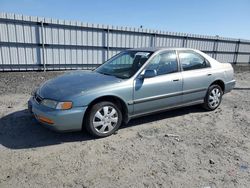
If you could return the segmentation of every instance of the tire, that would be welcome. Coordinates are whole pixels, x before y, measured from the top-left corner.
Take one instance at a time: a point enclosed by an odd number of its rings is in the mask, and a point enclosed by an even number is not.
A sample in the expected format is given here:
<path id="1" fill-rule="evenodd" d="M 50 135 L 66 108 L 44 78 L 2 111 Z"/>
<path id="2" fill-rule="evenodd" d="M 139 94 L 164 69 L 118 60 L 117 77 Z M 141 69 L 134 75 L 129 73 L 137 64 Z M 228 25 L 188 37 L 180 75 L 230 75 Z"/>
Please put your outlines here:
<path id="1" fill-rule="evenodd" d="M 220 86 L 218 85 L 211 85 L 208 89 L 207 93 L 204 100 L 203 108 L 204 108 L 209 111 L 212 111 L 219 107 L 220 103 L 221 104 L 223 92 Z"/>
<path id="2" fill-rule="evenodd" d="M 122 114 L 120 110 L 117 105 L 111 102 L 105 101 L 104 102 L 100 102 L 93 105 L 90 110 L 88 115 L 85 121 L 85 126 L 87 131 L 92 135 L 96 137 L 106 137 L 111 135 L 118 130 L 122 122 Z"/>

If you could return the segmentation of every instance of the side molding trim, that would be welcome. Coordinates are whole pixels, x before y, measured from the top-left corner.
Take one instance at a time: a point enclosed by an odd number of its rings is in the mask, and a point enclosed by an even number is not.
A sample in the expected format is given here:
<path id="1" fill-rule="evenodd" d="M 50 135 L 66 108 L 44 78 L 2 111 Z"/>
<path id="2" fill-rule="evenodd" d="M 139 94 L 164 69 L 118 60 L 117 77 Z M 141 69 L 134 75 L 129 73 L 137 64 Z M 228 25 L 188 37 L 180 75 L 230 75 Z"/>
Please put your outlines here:
<path id="1" fill-rule="evenodd" d="M 207 90 L 207 88 L 201 88 L 197 89 L 194 89 L 183 91 L 172 93 L 160 95 L 149 97 L 144 98 L 135 100 L 133 101 L 128 101 L 128 105 L 136 104 L 152 101 L 161 99 L 165 98 L 174 97 L 176 96 L 189 94 L 198 92 L 202 92 Z"/>

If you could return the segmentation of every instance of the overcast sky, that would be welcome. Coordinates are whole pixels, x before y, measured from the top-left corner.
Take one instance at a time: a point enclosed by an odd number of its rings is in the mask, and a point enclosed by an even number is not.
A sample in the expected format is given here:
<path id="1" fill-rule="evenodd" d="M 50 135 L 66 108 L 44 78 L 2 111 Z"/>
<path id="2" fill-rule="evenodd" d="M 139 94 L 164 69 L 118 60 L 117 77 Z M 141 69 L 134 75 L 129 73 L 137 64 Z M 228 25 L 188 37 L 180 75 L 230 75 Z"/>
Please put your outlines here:
<path id="1" fill-rule="evenodd" d="M 207 35 L 217 35 L 227 37 L 250 39 L 250 0 L 171 0 L 117 0 L 35 0 L 0 0 L 0 12 L 15 13 L 34 16 L 48 17 L 87 22 L 92 23 L 109 24 L 113 25 L 138 27 L 143 26 L 143 28 L 158 29 L 168 31 L 182 32 Z"/>

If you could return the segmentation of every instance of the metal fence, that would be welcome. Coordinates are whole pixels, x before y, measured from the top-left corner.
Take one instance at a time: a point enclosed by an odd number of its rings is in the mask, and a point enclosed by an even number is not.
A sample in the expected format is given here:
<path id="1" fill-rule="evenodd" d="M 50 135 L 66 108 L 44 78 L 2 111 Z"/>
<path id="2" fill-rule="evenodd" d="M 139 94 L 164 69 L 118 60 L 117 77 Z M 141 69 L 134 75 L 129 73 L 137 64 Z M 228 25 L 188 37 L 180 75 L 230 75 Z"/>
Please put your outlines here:
<path id="1" fill-rule="evenodd" d="M 61 20 L 36 17 L 12 14 L 0 13 L 0 71 L 37 70 L 81 69 L 90 69 L 96 66 L 122 50 L 129 48 L 146 47 L 188 47 L 201 50 L 216 59 L 222 62 L 239 63 L 250 63 L 250 40 L 227 38 L 216 36 L 204 36 L 200 35 L 171 32 L 165 32 L 156 30 L 122 27 L 118 27 L 106 25 L 82 23 L 83 22 Z"/>

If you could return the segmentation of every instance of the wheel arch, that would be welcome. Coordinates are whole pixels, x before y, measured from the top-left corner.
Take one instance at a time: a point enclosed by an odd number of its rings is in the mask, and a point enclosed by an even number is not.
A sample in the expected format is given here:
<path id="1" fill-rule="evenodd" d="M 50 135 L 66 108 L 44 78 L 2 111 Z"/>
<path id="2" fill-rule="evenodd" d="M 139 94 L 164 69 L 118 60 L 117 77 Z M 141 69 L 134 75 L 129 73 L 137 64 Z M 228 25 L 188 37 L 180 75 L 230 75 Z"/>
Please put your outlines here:
<path id="1" fill-rule="evenodd" d="M 219 85 L 221 88 L 224 94 L 225 88 L 225 83 L 221 80 L 216 80 L 210 84 L 210 86 L 215 85 Z"/>
<path id="2" fill-rule="evenodd" d="M 107 101 L 115 103 L 115 104 L 119 106 L 122 113 L 123 118 L 123 122 L 127 123 L 129 118 L 128 117 L 128 107 L 125 102 L 124 100 L 119 97 L 112 95 L 104 95 L 106 96 L 101 96 L 96 98 L 89 103 L 86 111 L 83 118 L 83 125 L 81 126 L 84 126 L 84 123 L 87 117 L 87 115 L 90 111 L 93 105 L 99 102 Z"/>

